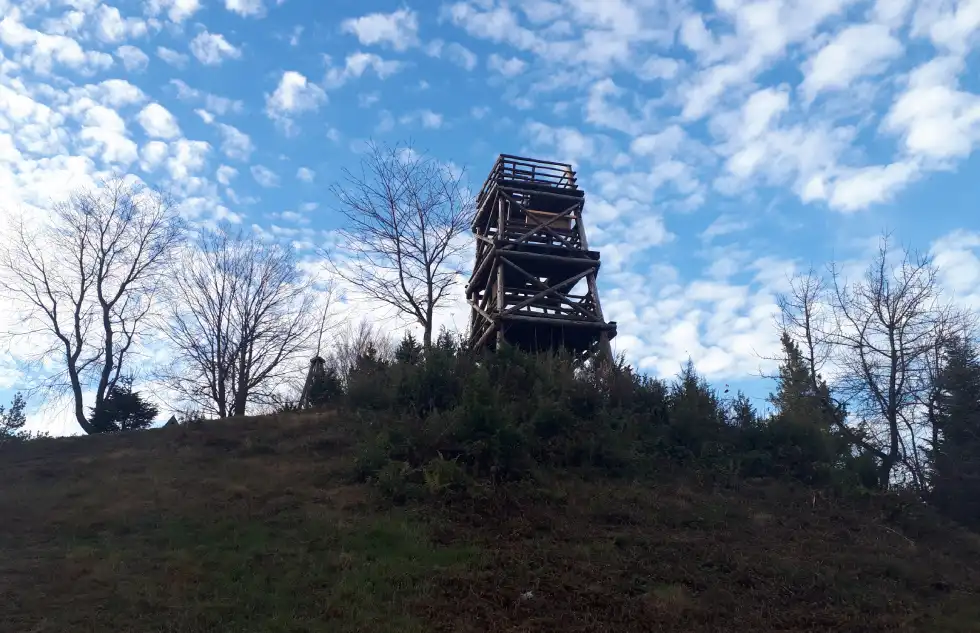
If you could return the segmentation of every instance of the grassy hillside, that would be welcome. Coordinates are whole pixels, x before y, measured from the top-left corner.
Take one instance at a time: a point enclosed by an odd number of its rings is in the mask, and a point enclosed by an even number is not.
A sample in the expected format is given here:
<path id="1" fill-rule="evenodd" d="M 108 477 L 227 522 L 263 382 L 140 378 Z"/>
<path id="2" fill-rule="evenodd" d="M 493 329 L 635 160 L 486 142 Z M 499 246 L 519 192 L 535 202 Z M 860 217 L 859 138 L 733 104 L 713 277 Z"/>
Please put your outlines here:
<path id="1" fill-rule="evenodd" d="M 921 507 L 900 508 L 897 501 L 870 496 L 841 501 L 798 485 L 759 481 L 714 491 L 681 477 L 641 484 L 623 480 L 585 481 L 570 475 L 495 489 L 455 503 L 414 502 L 394 507 L 368 485 L 352 483 L 353 435 L 337 413 L 232 420 L 110 436 L 42 440 L 0 450 L 0 632 L 298 631 L 350 632 L 493 631 L 980 631 L 980 536 L 941 523 Z"/>

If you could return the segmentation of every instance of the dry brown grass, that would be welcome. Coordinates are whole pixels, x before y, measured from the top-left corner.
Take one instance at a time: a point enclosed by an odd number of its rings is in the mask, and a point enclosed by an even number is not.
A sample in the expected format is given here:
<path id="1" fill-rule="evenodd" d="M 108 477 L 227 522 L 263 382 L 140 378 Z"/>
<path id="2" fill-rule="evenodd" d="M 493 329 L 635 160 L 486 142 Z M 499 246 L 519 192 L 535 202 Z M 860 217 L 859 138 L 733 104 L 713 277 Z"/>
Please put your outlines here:
<path id="1" fill-rule="evenodd" d="M 115 436 L 46 440 L 0 452 L 0 631 L 11 632 L 400 631 L 980 631 L 980 538 L 943 524 L 920 509 L 889 521 L 889 503 L 880 499 L 831 500 L 785 484 L 761 482 L 726 491 L 709 491 L 679 482 L 585 482 L 567 475 L 544 484 L 518 486 L 447 506 L 390 507 L 365 486 L 349 483 L 353 434 L 332 414 L 234 420 Z"/>

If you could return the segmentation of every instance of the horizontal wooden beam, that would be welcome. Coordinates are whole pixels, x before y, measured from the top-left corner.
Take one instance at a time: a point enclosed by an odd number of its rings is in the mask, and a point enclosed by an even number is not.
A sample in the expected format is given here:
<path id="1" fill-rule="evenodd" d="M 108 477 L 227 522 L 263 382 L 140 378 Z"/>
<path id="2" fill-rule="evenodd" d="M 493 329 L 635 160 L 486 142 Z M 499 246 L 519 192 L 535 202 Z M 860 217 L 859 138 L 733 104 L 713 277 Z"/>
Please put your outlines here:
<path id="1" fill-rule="evenodd" d="M 589 267 L 598 270 L 600 266 L 599 260 L 590 258 L 562 256 L 515 250 L 500 250 L 500 255 L 505 259 L 514 257 L 521 258 L 536 259 L 542 261 L 549 261 L 557 263 L 575 264 L 576 263 L 588 263 Z"/>
<path id="2" fill-rule="evenodd" d="M 591 328 L 610 331 L 617 328 L 616 323 L 604 323 L 600 321 L 579 319 L 571 319 L 564 317 L 557 317 L 553 318 L 545 317 L 535 317 L 515 314 L 502 316 L 502 320 L 544 324 L 556 327 L 566 327 L 564 326 Z"/>

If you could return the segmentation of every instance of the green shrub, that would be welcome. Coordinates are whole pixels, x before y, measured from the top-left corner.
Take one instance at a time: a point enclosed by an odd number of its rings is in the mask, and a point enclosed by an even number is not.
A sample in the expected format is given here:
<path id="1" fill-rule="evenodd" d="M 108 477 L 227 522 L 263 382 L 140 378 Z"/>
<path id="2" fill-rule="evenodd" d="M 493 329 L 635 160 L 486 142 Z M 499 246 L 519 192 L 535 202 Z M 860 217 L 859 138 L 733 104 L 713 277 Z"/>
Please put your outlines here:
<path id="1" fill-rule="evenodd" d="M 701 480 L 730 485 L 742 477 L 788 477 L 814 485 L 858 485 L 860 461 L 849 454 L 850 447 L 825 427 L 798 415 L 761 420 L 743 395 L 727 406 L 689 364 L 672 385 L 638 374 L 621 363 L 602 371 L 580 367 L 562 355 L 531 355 L 506 346 L 493 354 L 473 355 L 445 333 L 436 345 L 423 353 L 407 338 L 389 363 L 370 356 L 360 359 L 348 382 L 348 401 L 352 406 L 380 412 L 381 427 L 367 433 L 356 460 L 358 478 L 374 482 L 387 495 L 402 499 L 412 494 L 447 495 L 475 489 L 479 483 L 527 479 L 542 469 L 572 469 L 591 476 L 641 476 L 678 468 L 691 468 Z"/>

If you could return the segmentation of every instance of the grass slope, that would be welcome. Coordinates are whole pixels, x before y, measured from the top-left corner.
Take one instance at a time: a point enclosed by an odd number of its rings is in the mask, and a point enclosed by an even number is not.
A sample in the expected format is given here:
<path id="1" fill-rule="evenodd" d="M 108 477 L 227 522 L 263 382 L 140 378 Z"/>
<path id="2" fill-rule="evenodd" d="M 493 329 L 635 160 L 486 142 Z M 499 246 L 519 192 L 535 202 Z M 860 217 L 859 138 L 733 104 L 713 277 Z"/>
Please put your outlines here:
<path id="1" fill-rule="evenodd" d="M 980 631 L 980 537 L 939 522 L 917 507 L 888 522 L 895 504 L 879 498 L 836 502 L 803 487 L 761 482 L 715 492 L 677 479 L 652 483 L 588 482 L 569 476 L 492 493 L 479 501 L 391 507 L 365 486 L 350 483 L 352 437 L 330 413 L 236 420 L 114 436 L 44 440 L 0 452 L 0 632 L 310 631 L 336 632 L 507 631 Z"/>

